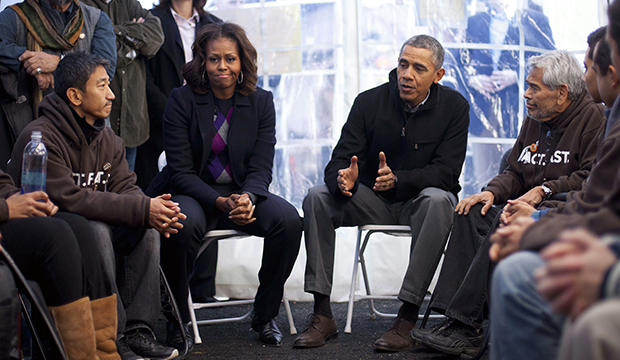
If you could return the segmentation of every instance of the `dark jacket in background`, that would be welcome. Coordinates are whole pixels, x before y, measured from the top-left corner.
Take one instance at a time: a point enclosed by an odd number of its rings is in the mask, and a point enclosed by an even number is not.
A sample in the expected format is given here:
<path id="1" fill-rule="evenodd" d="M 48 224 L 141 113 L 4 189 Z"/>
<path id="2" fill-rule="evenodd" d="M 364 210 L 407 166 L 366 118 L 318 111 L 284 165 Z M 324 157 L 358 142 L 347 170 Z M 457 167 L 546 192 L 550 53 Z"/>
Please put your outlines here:
<path id="1" fill-rule="evenodd" d="M 470 133 L 477 136 L 495 136 L 513 138 L 517 136 L 519 130 L 517 117 L 519 104 L 523 99 L 519 94 L 518 83 L 513 84 L 495 93 L 489 98 L 468 85 L 469 77 L 473 75 L 491 75 L 494 69 L 493 56 L 493 51 L 489 49 L 472 49 L 464 47 L 449 50 L 454 56 L 458 65 L 459 77 L 459 90 L 470 102 Z M 548 18 L 543 13 L 530 9 L 522 9 L 520 18 L 510 18 L 503 45 L 520 45 L 520 29 L 522 30 L 524 45 L 531 49 L 552 50 L 556 48 Z M 481 12 L 469 17 L 466 35 L 466 42 L 476 44 L 491 44 L 490 31 L 492 17 L 489 12 Z M 509 70 L 519 71 L 520 62 L 519 51 L 513 50 L 502 50 L 496 66 L 497 70 Z M 524 51 L 524 61 L 535 55 L 541 55 L 536 51 Z"/>
<path id="2" fill-rule="evenodd" d="M 161 22 L 165 40 L 159 51 L 147 63 L 147 83 L 146 92 L 150 125 L 150 135 L 149 140 L 138 148 L 135 170 L 138 177 L 138 185 L 145 190 L 158 172 L 157 161 L 160 154 L 163 150 L 162 126 L 164 110 L 170 93 L 174 88 L 183 86 L 184 80 L 181 74 L 181 67 L 186 63 L 182 42 L 178 27 L 168 6 L 164 9 L 151 9 L 151 14 L 159 18 Z M 200 16 L 196 29 L 196 33 L 201 26 L 211 23 L 222 23 L 220 19 L 211 14 L 207 13 Z"/>
<path id="3" fill-rule="evenodd" d="M 19 59 L 25 50 L 34 50 L 27 47 L 28 30 L 13 8 L 6 8 L 0 14 L 0 49 L 0 109 L 0 169 L 6 170 L 14 144 L 24 127 L 36 117 L 34 109 L 34 93 L 39 91 L 34 77 L 26 73 Z M 60 56 L 77 51 L 88 51 L 109 60 L 111 64 L 107 70 L 109 77 L 113 78 L 116 66 L 115 36 L 109 17 L 98 9 L 80 3 L 85 19 L 82 29 L 83 39 L 78 39 L 75 47 L 68 50 L 55 50 L 48 48 L 41 49 L 46 53 Z M 51 8 L 47 2 L 40 9 L 46 17 L 51 18 L 60 16 L 59 11 Z M 77 16 L 77 7 L 70 6 L 73 16 Z M 42 95 L 52 93 L 53 89 L 49 87 Z"/>
<path id="4" fill-rule="evenodd" d="M 399 179 L 396 188 L 379 194 L 391 202 L 404 201 L 416 197 L 420 191 L 428 187 L 435 187 L 457 195 L 461 188 L 458 181 L 466 154 L 469 117 L 469 104 L 457 91 L 435 83 L 430 87 L 431 94 L 425 103 L 413 115 L 405 112 L 397 87 L 396 69 L 389 74 L 389 82 L 364 92 L 357 97 L 352 107 L 338 143 L 333 151 L 331 159 L 325 169 L 325 182 L 336 200 L 343 203 L 351 198 L 342 194 L 337 185 L 338 170 L 350 167 L 351 156 L 358 156 L 359 175 L 352 193 L 356 192 L 360 182 L 372 189 L 376 179 L 379 162 L 379 152 L 385 152 L 387 164 Z"/>
<path id="5" fill-rule="evenodd" d="M 22 130 L 34 117 L 31 103 L 28 99 L 30 95 L 27 81 L 21 81 L 18 79 L 25 79 L 25 73 L 20 75 L 13 73 L 5 66 L 0 63 L 0 170 L 7 171 L 7 163 L 10 158 L 14 144 Z"/>
<path id="6" fill-rule="evenodd" d="M 100 9 L 110 17 L 116 34 L 117 64 L 116 73 L 110 85 L 116 97 L 113 103 L 112 111 L 110 115 L 110 123 L 116 134 L 122 138 L 126 147 L 136 147 L 146 142 L 149 136 L 149 125 L 146 95 L 146 60 L 156 54 L 164 40 L 159 19 L 143 8 L 137 0 L 113 0 L 108 3 L 104 0 L 80 0 L 84 3 Z M 144 23 L 132 22 L 132 18 L 138 20 L 141 16 L 144 20 Z"/>

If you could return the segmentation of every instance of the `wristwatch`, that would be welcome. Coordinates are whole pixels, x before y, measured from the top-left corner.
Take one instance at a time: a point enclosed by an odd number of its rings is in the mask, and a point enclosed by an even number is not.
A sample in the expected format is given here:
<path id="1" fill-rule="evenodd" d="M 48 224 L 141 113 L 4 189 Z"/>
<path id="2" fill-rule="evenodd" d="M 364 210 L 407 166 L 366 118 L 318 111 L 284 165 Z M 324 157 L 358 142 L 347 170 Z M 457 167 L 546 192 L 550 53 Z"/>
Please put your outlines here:
<path id="1" fill-rule="evenodd" d="M 544 193 L 544 200 L 549 200 L 553 195 L 553 191 L 547 186 L 543 184 L 541 187 Z"/>

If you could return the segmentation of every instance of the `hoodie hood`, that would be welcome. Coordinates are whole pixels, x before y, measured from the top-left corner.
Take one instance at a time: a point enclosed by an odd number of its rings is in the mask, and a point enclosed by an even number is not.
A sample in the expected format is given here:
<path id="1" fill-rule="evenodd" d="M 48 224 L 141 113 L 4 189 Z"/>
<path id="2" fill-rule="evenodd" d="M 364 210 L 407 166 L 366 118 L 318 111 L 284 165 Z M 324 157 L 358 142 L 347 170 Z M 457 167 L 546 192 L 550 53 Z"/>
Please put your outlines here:
<path id="1" fill-rule="evenodd" d="M 64 99 L 55 93 L 53 93 L 43 98 L 39 106 L 39 113 L 43 116 L 50 120 L 53 124 L 66 139 L 70 145 L 74 144 L 79 145 L 87 144 L 86 139 L 77 120 L 74 116 L 71 108 Z"/>
<path id="2" fill-rule="evenodd" d="M 577 99 L 573 100 L 569 105 L 566 110 L 556 117 L 546 122 L 541 123 L 546 125 L 551 129 L 553 129 L 554 133 L 558 135 L 562 135 L 566 130 L 570 124 L 571 120 L 576 116 L 577 116 L 593 101 L 585 89 L 581 93 Z"/>

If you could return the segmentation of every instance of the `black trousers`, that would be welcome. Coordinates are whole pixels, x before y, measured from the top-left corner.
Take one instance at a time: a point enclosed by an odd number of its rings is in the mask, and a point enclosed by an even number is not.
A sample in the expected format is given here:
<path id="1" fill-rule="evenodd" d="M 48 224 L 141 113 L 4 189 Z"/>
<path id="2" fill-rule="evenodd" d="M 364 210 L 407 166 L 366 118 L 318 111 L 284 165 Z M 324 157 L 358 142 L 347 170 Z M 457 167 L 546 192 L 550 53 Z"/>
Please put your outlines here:
<path id="1" fill-rule="evenodd" d="M 470 210 L 468 215 L 459 215 L 455 213 L 453 229 L 446 251 L 442 269 L 434 293 L 434 302 L 430 305 L 432 309 L 476 328 L 481 328 L 483 321 L 488 313 L 488 286 L 494 263 L 489 259 L 490 237 L 499 225 L 499 218 L 501 214 L 502 207 L 491 207 L 485 216 L 480 215 L 482 204 L 476 204 Z"/>
<path id="2" fill-rule="evenodd" d="M 18 333 L 18 315 L 20 311 L 20 306 L 17 294 L 17 288 L 11 270 L 7 264 L 0 260 L 0 349 L 0 359 L 11 359 L 10 355 L 17 347 L 19 342 Z"/>
<path id="3" fill-rule="evenodd" d="M 260 284 L 255 297 L 254 307 L 256 316 L 263 321 L 268 321 L 277 316 L 283 295 L 284 285 L 290 274 L 299 251 L 302 232 L 301 220 L 296 209 L 285 200 L 270 193 L 267 198 L 257 204 L 254 212 L 255 222 L 244 226 L 237 225 L 222 214 L 205 214 L 200 204 L 191 197 L 180 195 L 173 196 L 172 200 L 179 203 L 183 213 L 187 215 L 187 220 L 181 221 L 185 227 L 168 239 L 162 238 L 161 245 L 161 263 L 178 305 L 184 322 L 190 321 L 188 303 L 188 280 L 193 271 L 195 259 L 204 234 L 211 229 L 233 229 L 264 238 L 264 243 L 261 268 L 258 275 Z"/>
<path id="4" fill-rule="evenodd" d="M 36 281 L 41 288 L 48 306 L 57 306 L 69 303 L 86 296 L 96 299 L 112 295 L 110 281 L 105 274 L 102 259 L 98 252 L 94 233 L 87 220 L 81 216 L 60 212 L 52 217 L 34 217 L 10 220 L 0 225 L 0 233 L 2 233 L 2 245 L 12 257 L 26 278 Z"/>

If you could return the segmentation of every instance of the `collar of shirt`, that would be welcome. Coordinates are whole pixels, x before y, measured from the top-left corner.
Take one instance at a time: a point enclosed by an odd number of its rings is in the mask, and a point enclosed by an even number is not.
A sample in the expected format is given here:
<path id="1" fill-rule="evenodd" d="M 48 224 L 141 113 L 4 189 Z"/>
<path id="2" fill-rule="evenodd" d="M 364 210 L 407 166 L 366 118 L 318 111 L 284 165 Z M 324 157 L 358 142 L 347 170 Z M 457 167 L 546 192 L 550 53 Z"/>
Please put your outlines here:
<path id="1" fill-rule="evenodd" d="M 59 33 L 63 33 L 64 28 L 69 22 L 72 18 L 77 9 L 74 2 L 71 2 L 67 10 L 61 13 L 59 10 L 51 6 L 51 4 L 47 1 L 39 1 L 39 5 L 40 4 L 45 14 L 48 15 L 48 18 L 53 24 Z"/>
<path id="2" fill-rule="evenodd" d="M 413 108 L 405 101 L 403 101 L 405 111 L 409 113 L 415 113 L 428 99 L 430 95 L 430 87 L 426 96 L 423 101 L 422 101 L 417 105 Z"/>
<path id="3" fill-rule="evenodd" d="M 105 119 L 97 119 L 93 125 L 91 125 L 86 121 L 85 117 L 80 116 L 72 106 L 71 109 L 73 115 L 80 127 L 89 145 L 96 135 L 101 131 L 102 131 L 105 126 Z"/>
<path id="4" fill-rule="evenodd" d="M 176 24 L 177 24 L 183 47 L 185 59 L 185 63 L 189 61 L 193 58 L 191 47 L 195 39 L 196 27 L 199 21 L 199 16 L 195 8 L 193 9 L 193 13 L 191 17 L 187 19 L 180 15 L 171 7 L 170 9 Z"/>
<path id="5" fill-rule="evenodd" d="M 192 16 L 188 19 L 180 15 L 171 7 L 170 8 L 171 12 L 175 21 L 179 27 L 182 26 L 188 26 L 195 27 L 199 19 L 199 15 L 194 7 Z"/>
<path id="6" fill-rule="evenodd" d="M 616 99 L 607 117 L 605 136 L 606 137 L 610 130 L 613 125 L 619 120 L 620 116 L 620 94 Z"/>

